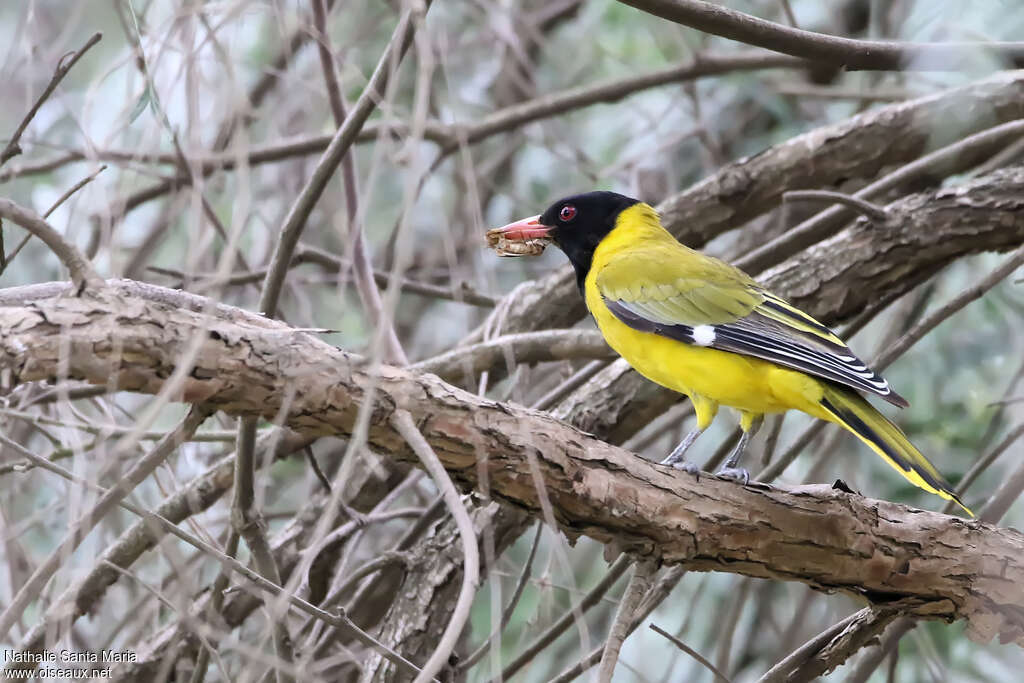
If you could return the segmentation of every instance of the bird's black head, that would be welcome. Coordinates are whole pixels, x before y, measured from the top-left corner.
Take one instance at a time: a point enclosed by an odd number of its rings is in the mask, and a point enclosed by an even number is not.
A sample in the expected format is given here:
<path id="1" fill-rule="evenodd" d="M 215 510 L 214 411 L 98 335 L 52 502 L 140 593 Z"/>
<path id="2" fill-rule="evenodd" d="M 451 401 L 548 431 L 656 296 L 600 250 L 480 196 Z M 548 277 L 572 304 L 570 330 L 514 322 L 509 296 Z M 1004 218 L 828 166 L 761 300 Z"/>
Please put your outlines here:
<path id="1" fill-rule="evenodd" d="M 639 200 L 609 191 L 594 191 L 563 198 L 552 204 L 543 214 L 522 219 L 501 227 L 490 230 L 487 235 L 489 244 L 501 254 L 507 256 L 516 256 L 540 253 L 547 240 L 553 241 L 567 255 L 575 270 L 579 288 L 583 291 L 585 278 L 590 269 L 596 247 L 615 227 L 619 215 L 626 209 L 639 203 Z"/>
<path id="2" fill-rule="evenodd" d="M 580 290 L 589 270 L 595 249 L 602 239 L 614 229 L 619 214 L 628 207 L 638 204 L 639 200 L 609 191 L 595 191 L 562 198 L 553 204 L 537 218 L 539 224 L 548 228 L 547 235 L 567 255 L 575 270 Z"/>

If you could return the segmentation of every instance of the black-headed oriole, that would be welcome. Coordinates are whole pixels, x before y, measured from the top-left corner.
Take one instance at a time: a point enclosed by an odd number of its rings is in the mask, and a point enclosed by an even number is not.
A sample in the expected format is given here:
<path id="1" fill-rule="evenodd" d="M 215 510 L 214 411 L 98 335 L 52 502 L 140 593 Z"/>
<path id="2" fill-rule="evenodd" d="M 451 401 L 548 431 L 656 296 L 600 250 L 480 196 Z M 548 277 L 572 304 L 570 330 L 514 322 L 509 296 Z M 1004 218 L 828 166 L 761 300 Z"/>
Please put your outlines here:
<path id="1" fill-rule="evenodd" d="M 718 475 L 747 483 L 749 474 L 737 465 L 749 441 L 766 415 L 794 409 L 847 428 L 914 485 L 957 503 L 970 514 L 948 482 L 899 429 L 858 393 L 875 394 L 900 407 L 908 405 L 881 377 L 864 364 L 832 330 L 768 291 L 739 269 L 682 245 L 662 226 L 655 210 L 646 203 L 612 192 L 596 191 L 559 199 L 542 214 L 490 231 L 489 236 L 507 256 L 538 253 L 538 245 L 550 240 L 569 257 L 588 308 L 608 344 L 645 378 L 690 397 L 698 423 L 662 463 L 696 474 L 697 468 L 683 459 L 687 449 L 712 422 L 721 404 L 739 410 L 743 435 Z"/>

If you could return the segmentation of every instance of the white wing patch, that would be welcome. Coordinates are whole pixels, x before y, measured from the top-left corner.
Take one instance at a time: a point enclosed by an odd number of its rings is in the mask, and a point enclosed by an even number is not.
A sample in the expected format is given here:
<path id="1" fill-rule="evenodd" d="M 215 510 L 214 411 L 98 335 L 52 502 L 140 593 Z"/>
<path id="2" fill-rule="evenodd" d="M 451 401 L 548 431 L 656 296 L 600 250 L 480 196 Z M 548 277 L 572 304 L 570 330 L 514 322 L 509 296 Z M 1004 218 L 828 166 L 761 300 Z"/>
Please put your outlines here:
<path id="1" fill-rule="evenodd" d="M 696 345 L 704 347 L 710 346 L 714 344 L 716 337 L 714 326 L 705 324 L 693 327 L 693 338 Z"/>

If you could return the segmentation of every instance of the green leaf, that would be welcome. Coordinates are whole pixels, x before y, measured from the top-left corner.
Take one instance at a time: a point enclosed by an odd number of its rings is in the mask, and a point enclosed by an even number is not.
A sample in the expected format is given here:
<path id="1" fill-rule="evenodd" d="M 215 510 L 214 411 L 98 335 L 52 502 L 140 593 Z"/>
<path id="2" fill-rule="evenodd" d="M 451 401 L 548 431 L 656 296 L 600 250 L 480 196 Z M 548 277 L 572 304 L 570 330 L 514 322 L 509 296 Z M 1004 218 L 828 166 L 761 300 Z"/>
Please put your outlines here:
<path id="1" fill-rule="evenodd" d="M 131 125 L 139 117 L 146 107 L 152 104 L 152 94 L 148 83 L 137 100 L 129 116 L 128 124 Z"/>

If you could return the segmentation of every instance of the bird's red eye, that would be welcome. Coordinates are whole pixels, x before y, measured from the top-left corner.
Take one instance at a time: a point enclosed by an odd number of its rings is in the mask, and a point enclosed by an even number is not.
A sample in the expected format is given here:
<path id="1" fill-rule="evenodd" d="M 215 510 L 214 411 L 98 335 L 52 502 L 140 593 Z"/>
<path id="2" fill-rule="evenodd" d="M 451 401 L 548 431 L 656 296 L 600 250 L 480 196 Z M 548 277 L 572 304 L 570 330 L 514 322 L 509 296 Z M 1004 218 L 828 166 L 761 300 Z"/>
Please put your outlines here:
<path id="1" fill-rule="evenodd" d="M 576 207 L 570 204 L 567 204 L 562 207 L 559 212 L 559 217 L 561 221 L 566 222 L 572 220 L 575 216 L 577 212 Z"/>

